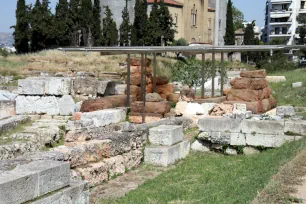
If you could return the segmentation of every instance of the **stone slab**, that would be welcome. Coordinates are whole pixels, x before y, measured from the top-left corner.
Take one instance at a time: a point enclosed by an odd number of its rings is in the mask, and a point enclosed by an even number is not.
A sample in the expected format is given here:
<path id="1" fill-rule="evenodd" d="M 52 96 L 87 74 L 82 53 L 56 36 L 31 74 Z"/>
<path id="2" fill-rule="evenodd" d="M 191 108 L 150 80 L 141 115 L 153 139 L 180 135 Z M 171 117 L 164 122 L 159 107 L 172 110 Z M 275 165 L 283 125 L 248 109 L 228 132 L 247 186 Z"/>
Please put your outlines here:
<path id="1" fill-rule="evenodd" d="M 261 134 L 246 134 L 246 143 L 248 146 L 252 146 L 257 147 L 257 146 L 268 147 L 280 147 L 285 141 L 284 136 L 273 135 Z"/>
<path id="2" fill-rule="evenodd" d="M 276 115 L 283 117 L 290 116 L 296 115 L 295 114 L 295 108 L 292 106 L 279 106 L 277 107 L 276 108 Z"/>
<path id="3" fill-rule="evenodd" d="M 82 114 L 81 117 L 81 121 L 85 121 L 92 120 L 94 124 L 95 127 L 102 127 L 108 125 L 117 123 L 122 122 L 126 119 L 126 111 L 122 109 L 108 109 L 99 111 L 91 112 L 87 112 Z"/>
<path id="4" fill-rule="evenodd" d="M 15 128 L 20 124 L 26 123 L 26 122 L 30 121 L 30 118 L 26 116 L 13 116 L 11 117 L 6 119 L 0 120 L 0 135 L 4 132 L 11 130 Z"/>
<path id="5" fill-rule="evenodd" d="M 16 99 L 16 114 L 21 115 L 31 114 L 30 115 L 36 114 L 40 114 L 57 115 L 60 113 L 59 106 L 58 98 L 54 96 L 42 96 L 44 97 L 36 96 L 25 96 L 19 95 Z"/>
<path id="6" fill-rule="evenodd" d="M 239 133 L 231 133 L 230 136 L 230 145 L 235 146 L 244 146 L 246 145 L 246 141 L 245 134 Z"/>
<path id="7" fill-rule="evenodd" d="M 182 126 L 163 125 L 149 129 L 149 140 L 152 145 L 172 146 L 173 145 L 177 143 L 182 141 L 184 136 L 183 135 L 183 128 Z"/>
<path id="8" fill-rule="evenodd" d="M 299 135 L 306 135 L 306 121 L 285 121 L 285 123 L 284 132 L 287 133 Z"/>
<path id="9" fill-rule="evenodd" d="M 74 101 L 72 97 L 70 96 L 72 95 L 64 95 L 63 97 L 58 100 L 59 106 L 59 114 L 62 116 L 67 116 L 71 115 L 75 112 L 76 106 Z"/>
<path id="10" fill-rule="evenodd" d="M 241 121 L 240 120 L 236 120 L 225 118 L 219 118 L 205 117 L 200 119 L 199 118 L 198 125 L 200 131 L 209 132 L 240 132 L 240 125 Z"/>
<path id="11" fill-rule="evenodd" d="M 241 133 L 254 134 L 254 133 L 258 134 L 277 135 L 284 135 L 284 120 L 275 121 L 261 120 L 258 121 L 254 120 L 243 120 L 241 123 L 240 127 Z"/>
<path id="12" fill-rule="evenodd" d="M 80 181 L 74 181 L 70 183 L 69 187 L 67 187 L 58 191 L 53 194 L 45 196 L 29 203 L 32 204 L 83 204 L 89 204 L 89 190 L 88 185 L 86 182 Z"/>
<path id="13" fill-rule="evenodd" d="M 190 148 L 190 142 L 188 141 L 184 141 L 172 146 L 154 146 L 146 147 L 145 149 L 144 158 L 144 162 L 158 166 L 162 166 L 166 167 L 170 165 L 175 163 L 176 161 L 185 157 L 186 157 L 189 152 Z"/>
<path id="14" fill-rule="evenodd" d="M 0 99 L 0 119 L 6 118 L 11 116 L 16 115 L 16 109 L 15 111 L 16 102 L 14 101 L 5 100 L 1 100 L 1 97 Z"/>
<path id="15" fill-rule="evenodd" d="M 69 163 L 63 162 L 53 161 L 37 161 L 31 162 L 27 164 L 17 166 L 17 167 L 10 171 L 5 171 L 0 174 L 0 198 L 1 202 L 6 203 L 23 203 L 34 199 L 60 189 L 69 185 L 70 179 L 70 170 Z"/>

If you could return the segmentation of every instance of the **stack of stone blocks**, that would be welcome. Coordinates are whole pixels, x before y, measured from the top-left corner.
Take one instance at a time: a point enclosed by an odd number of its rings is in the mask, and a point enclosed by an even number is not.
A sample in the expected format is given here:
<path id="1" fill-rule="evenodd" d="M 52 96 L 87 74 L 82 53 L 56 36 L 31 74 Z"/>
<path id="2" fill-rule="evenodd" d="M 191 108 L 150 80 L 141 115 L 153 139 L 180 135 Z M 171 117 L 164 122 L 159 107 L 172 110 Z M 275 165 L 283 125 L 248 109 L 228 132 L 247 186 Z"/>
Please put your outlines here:
<path id="1" fill-rule="evenodd" d="M 189 140 L 184 140 L 183 126 L 169 125 L 162 125 L 157 127 L 151 128 L 149 131 L 149 135 L 148 140 L 149 138 L 150 146 L 145 147 L 145 157 L 144 159 L 145 163 L 153 164 L 154 165 L 167 167 L 168 166 L 175 163 L 177 160 L 185 158 L 189 154 L 190 148 L 190 144 Z"/>
<path id="2" fill-rule="evenodd" d="M 65 203 L 89 204 L 89 191 L 87 183 L 82 181 L 74 181 L 70 179 L 70 167 L 68 162 L 56 161 L 49 159 L 44 160 L 43 158 L 32 160 L 28 158 L 21 158 L 14 160 L 0 163 L 0 203 L 7 204 L 11 203 L 18 204 L 23 203 L 42 204 Z"/>

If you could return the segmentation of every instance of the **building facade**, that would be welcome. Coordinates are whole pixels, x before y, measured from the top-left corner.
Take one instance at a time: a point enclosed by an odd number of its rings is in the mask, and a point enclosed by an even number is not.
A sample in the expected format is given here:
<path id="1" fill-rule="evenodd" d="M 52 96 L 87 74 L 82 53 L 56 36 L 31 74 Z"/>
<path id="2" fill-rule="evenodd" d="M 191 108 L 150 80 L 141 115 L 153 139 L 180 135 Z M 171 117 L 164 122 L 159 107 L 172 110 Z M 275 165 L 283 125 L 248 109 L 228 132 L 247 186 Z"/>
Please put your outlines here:
<path id="1" fill-rule="evenodd" d="M 221 2 L 216 5 L 216 0 L 164 0 L 165 3 L 168 7 L 173 19 L 174 25 L 177 31 L 175 35 L 175 39 L 183 38 L 190 43 L 212 44 L 216 43 L 223 46 L 224 42 L 223 37 L 225 33 L 226 19 L 226 10 L 227 0 L 217 0 Z M 109 6 L 114 16 L 113 17 L 116 22 L 118 29 L 122 22 L 122 10 L 124 9 L 126 2 L 125 0 L 101 0 L 101 18 L 105 17 L 105 11 L 104 6 Z M 134 14 L 135 0 L 129 0 L 128 4 L 130 19 L 131 24 L 134 20 Z M 215 12 L 217 5 L 220 5 L 218 8 L 220 8 L 218 19 L 220 23 L 217 30 L 219 38 L 215 39 L 215 20 L 216 12 Z M 148 14 L 149 16 L 154 0 L 147 0 L 148 4 Z"/>
<path id="2" fill-rule="evenodd" d="M 297 44 L 299 40 L 299 26 L 301 26 L 297 20 L 300 15 L 306 15 L 306 9 L 305 0 L 267 0 L 266 4 L 265 23 L 265 27 L 264 32 L 262 38 L 266 44 L 270 43 L 271 41 L 276 40 L 284 41 L 284 44 L 291 45 Z"/>

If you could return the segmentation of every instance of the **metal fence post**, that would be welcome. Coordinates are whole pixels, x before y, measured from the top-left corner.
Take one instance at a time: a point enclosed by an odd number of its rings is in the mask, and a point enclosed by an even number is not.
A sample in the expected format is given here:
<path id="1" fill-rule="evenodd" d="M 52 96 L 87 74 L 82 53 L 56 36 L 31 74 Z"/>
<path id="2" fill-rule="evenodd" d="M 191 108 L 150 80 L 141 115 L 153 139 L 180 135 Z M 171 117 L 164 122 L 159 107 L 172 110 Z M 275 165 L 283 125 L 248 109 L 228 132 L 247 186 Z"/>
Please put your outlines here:
<path id="1" fill-rule="evenodd" d="M 225 69 L 224 68 L 224 52 L 221 52 L 221 74 L 220 72 L 221 78 L 221 86 L 220 93 L 221 91 L 220 95 L 223 96 L 224 86 Z"/>
<path id="2" fill-rule="evenodd" d="M 203 53 L 202 56 L 202 83 L 201 94 L 201 98 L 204 99 L 205 97 L 205 53 Z"/>
<path id="3" fill-rule="evenodd" d="M 131 78 L 130 73 L 130 54 L 128 54 L 127 57 L 127 92 L 126 90 L 127 97 L 126 106 L 129 107 L 130 107 L 130 76 Z"/>
<path id="4" fill-rule="evenodd" d="M 144 55 L 142 52 L 141 57 L 141 96 L 143 103 L 142 119 L 142 123 L 145 123 L 145 101 L 146 85 L 146 71 Z"/>
<path id="5" fill-rule="evenodd" d="M 215 75 L 216 65 L 215 56 L 215 52 L 213 52 L 212 55 L 212 81 L 211 96 L 214 97 L 215 95 Z"/>
<path id="6" fill-rule="evenodd" d="M 156 77 L 157 64 L 156 57 L 156 53 L 154 53 L 153 56 L 153 92 L 156 93 L 156 82 L 157 84 Z"/>

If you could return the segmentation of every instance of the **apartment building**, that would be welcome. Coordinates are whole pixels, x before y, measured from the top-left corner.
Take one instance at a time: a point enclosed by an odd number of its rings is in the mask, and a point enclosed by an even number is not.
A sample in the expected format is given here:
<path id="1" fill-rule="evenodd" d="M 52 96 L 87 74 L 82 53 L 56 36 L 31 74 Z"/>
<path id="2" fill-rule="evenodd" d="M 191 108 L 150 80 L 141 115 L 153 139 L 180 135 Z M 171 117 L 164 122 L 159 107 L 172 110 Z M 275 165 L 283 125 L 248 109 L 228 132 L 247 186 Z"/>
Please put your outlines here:
<path id="1" fill-rule="evenodd" d="M 265 21 L 265 25 L 264 32 L 262 38 L 267 44 L 275 39 L 279 40 L 284 41 L 284 44 L 291 45 L 297 44 L 299 40 L 299 27 L 302 25 L 297 21 L 297 17 L 301 15 L 306 15 L 306 3 L 305 5 L 306 0 L 267 0 L 266 4 Z"/>

